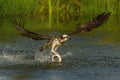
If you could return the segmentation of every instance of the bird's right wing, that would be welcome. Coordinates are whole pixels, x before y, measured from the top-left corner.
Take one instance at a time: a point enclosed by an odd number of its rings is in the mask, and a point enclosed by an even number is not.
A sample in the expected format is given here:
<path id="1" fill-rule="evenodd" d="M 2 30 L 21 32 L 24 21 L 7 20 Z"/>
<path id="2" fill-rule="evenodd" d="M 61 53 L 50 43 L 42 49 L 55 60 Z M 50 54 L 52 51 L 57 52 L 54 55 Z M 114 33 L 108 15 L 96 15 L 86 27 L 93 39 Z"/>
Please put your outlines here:
<path id="1" fill-rule="evenodd" d="M 37 40 L 48 40 L 52 38 L 54 36 L 45 35 L 38 33 L 30 31 L 24 28 L 24 24 L 25 24 L 21 19 L 17 20 L 16 18 L 13 18 L 12 21 L 13 24 L 15 24 L 15 28 L 20 31 L 22 35 L 27 37 L 30 38 Z"/>

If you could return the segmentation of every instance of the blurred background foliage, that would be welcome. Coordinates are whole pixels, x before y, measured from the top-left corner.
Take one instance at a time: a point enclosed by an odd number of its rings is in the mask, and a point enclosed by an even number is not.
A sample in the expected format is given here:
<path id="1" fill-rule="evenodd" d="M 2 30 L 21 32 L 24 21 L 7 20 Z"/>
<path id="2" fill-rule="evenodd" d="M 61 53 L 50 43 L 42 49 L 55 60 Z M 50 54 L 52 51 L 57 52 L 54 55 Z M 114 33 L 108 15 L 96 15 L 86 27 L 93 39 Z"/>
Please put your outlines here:
<path id="1" fill-rule="evenodd" d="M 23 15 L 30 16 L 39 16 L 43 15 L 41 16 L 49 15 L 49 17 L 56 16 L 62 17 L 66 16 L 81 15 L 94 15 L 104 11 L 111 11 L 112 13 L 112 15 L 116 15 L 120 14 L 120 7 L 119 9 L 120 4 L 120 0 L 0 0 L 0 16 L 4 17 L 9 16 Z"/>
<path id="2" fill-rule="evenodd" d="M 5 39 L 3 38 L 4 36 L 7 40 L 9 36 L 10 37 L 16 36 L 17 31 L 12 27 L 10 26 L 14 26 L 14 25 L 10 23 L 9 19 L 14 16 L 15 17 L 21 16 L 22 18 L 25 22 L 25 27 L 30 30 L 38 32 L 43 31 L 41 32 L 46 31 L 46 32 L 52 30 L 57 31 L 65 31 L 65 32 L 69 31 L 73 31 L 78 26 L 86 22 L 95 16 L 105 11 L 106 12 L 112 12 L 112 13 L 109 19 L 103 26 L 98 29 L 94 30 L 93 32 L 97 30 L 103 31 L 106 33 L 107 30 L 109 34 L 110 33 L 117 33 L 114 35 L 119 35 L 120 27 L 120 5 L 120 0 L 0 0 L 0 34 L 1 38 L 0 39 Z M 53 34 L 53 31 L 52 32 Z"/>

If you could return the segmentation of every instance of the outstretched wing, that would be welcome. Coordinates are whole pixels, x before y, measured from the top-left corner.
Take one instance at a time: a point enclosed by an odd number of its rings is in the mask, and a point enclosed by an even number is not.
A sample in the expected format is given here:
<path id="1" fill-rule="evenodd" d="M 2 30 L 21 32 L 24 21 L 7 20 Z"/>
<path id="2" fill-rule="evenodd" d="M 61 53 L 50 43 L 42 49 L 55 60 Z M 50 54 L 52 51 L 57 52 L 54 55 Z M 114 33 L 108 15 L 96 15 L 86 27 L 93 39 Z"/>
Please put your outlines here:
<path id="1" fill-rule="evenodd" d="M 22 19 L 16 20 L 18 19 L 14 18 L 12 19 L 12 23 L 14 23 L 16 25 L 15 28 L 20 31 L 22 35 L 36 40 L 47 40 L 52 38 L 52 36 L 45 35 L 33 32 L 28 30 L 24 28 L 24 24 L 26 24 L 20 20 Z"/>
<path id="2" fill-rule="evenodd" d="M 102 25 L 109 17 L 111 13 L 112 12 L 105 13 L 107 12 L 102 12 L 104 13 L 100 14 L 85 24 L 79 26 L 74 32 L 68 33 L 68 35 L 72 35 L 83 31 L 87 32 L 92 30 L 93 29 L 98 27 Z"/>

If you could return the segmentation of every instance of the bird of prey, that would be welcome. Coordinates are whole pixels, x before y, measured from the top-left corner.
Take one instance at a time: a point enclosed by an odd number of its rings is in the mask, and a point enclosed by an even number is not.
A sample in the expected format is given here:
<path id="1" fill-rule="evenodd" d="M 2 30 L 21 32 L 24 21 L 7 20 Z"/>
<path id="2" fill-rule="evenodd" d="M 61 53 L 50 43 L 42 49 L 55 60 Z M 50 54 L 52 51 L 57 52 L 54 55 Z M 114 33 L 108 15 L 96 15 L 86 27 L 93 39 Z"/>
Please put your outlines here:
<path id="1" fill-rule="evenodd" d="M 47 40 L 47 41 L 40 49 L 40 51 L 42 51 L 48 48 L 51 48 L 52 56 L 52 62 L 55 62 L 55 57 L 59 57 L 58 58 L 59 61 L 57 62 L 62 62 L 62 58 L 59 54 L 59 52 L 57 52 L 58 47 L 59 47 L 65 42 L 73 35 L 81 32 L 88 32 L 95 28 L 97 28 L 103 24 L 107 19 L 108 21 L 109 15 L 110 17 L 111 12 L 104 12 L 100 14 L 95 17 L 86 23 L 81 25 L 77 27 L 75 31 L 68 33 L 58 36 L 54 36 L 46 35 L 39 33 L 34 32 L 27 30 L 24 26 L 24 21 L 23 23 L 20 19 L 19 21 L 15 19 L 13 19 L 14 24 L 16 25 L 15 27 L 19 32 L 20 30 L 21 35 L 31 38 L 35 40 Z"/>

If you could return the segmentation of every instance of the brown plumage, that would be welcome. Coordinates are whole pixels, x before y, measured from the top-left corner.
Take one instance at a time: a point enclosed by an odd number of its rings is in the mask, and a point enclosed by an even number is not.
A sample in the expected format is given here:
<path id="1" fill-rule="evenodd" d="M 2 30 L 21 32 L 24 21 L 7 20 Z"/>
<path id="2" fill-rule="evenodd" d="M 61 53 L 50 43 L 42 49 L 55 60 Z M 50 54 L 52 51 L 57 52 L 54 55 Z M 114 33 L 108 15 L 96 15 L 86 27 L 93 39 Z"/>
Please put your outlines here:
<path id="1" fill-rule="evenodd" d="M 42 34 L 30 31 L 24 28 L 24 24 L 26 23 L 22 22 L 21 17 L 20 20 L 18 20 L 15 18 L 13 18 L 12 21 L 12 23 L 16 25 L 16 27 L 15 28 L 20 31 L 22 35 L 27 37 L 30 38 L 37 40 L 46 40 L 47 39 L 48 40 L 52 38 L 53 36 L 44 35 Z"/>
<path id="2" fill-rule="evenodd" d="M 88 32 L 95 28 L 100 27 L 109 17 L 111 13 L 112 12 L 105 13 L 107 12 L 102 12 L 104 13 L 100 14 L 89 21 L 87 23 L 83 24 L 76 28 L 76 30 L 67 34 L 68 35 L 70 36 L 75 34 L 78 33 L 82 32 L 83 31 Z M 48 40 L 54 37 L 55 37 L 57 36 L 53 36 L 45 35 L 43 34 L 30 31 L 24 28 L 24 24 L 26 23 L 22 22 L 21 18 L 20 20 L 17 20 L 14 18 L 13 17 L 12 22 L 16 25 L 16 29 L 20 31 L 22 35 L 36 40 L 46 40 L 47 39 Z"/>
<path id="3" fill-rule="evenodd" d="M 88 32 L 95 28 L 100 27 L 109 17 L 111 13 L 112 12 L 105 13 L 107 12 L 103 12 L 103 13 L 97 16 L 91 20 L 84 24 L 79 26 L 74 32 L 68 33 L 68 35 L 72 35 L 83 31 Z"/>

